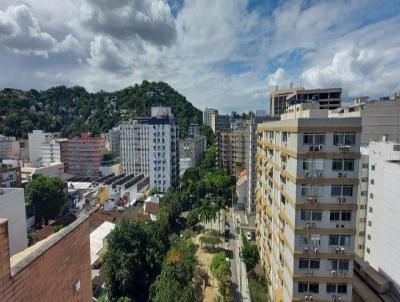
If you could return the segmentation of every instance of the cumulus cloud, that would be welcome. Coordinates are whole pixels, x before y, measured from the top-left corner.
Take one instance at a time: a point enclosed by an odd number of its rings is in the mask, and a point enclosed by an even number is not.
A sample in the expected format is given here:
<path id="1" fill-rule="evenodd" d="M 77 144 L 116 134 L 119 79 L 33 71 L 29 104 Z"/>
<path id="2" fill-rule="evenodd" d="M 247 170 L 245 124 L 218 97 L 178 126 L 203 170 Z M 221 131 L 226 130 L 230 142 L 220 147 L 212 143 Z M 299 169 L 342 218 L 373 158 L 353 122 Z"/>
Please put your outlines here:
<path id="1" fill-rule="evenodd" d="M 285 70 L 282 68 L 280 67 L 276 69 L 276 71 L 272 74 L 270 74 L 267 78 L 267 84 L 269 87 L 273 87 L 278 86 L 281 84 L 284 79 L 285 75 Z"/>
<path id="2" fill-rule="evenodd" d="M 99 35 L 100 36 L 96 36 L 92 42 L 90 42 L 90 57 L 88 60 L 90 64 L 94 67 L 100 68 L 107 71 L 112 72 L 121 73 L 125 74 L 129 72 L 129 67 L 126 61 L 122 55 L 120 51 L 111 38 Z"/>
<path id="3" fill-rule="evenodd" d="M 388 92 L 392 89 L 396 89 L 399 85 L 398 81 L 390 77 L 393 75 L 389 68 L 385 65 L 393 60 L 395 54 L 392 50 L 388 51 L 378 52 L 372 49 L 358 49 L 353 46 L 335 53 L 328 65 L 317 65 L 309 68 L 303 72 L 300 76 L 306 85 L 310 87 L 343 87 L 348 96 L 355 96 L 365 94 L 376 95 L 377 91 Z M 400 50 L 398 50 L 396 55 L 400 55 Z"/>
<path id="4" fill-rule="evenodd" d="M 122 40 L 139 38 L 158 46 L 167 46 L 172 44 L 176 38 L 176 30 L 174 20 L 169 5 L 162 0 L 118 0 L 114 1 L 102 0 L 86 0 L 82 6 L 81 17 L 82 21 L 89 26 L 96 32 L 100 32 Z"/>
<path id="5" fill-rule="evenodd" d="M 36 18 L 33 16 L 31 11 L 28 6 L 24 5 L 10 6 L 5 12 L 0 12 L 0 40 L 6 47 L 18 52 L 25 53 L 37 53 L 46 52 L 54 47 L 57 42 L 49 33 L 42 31 Z"/>

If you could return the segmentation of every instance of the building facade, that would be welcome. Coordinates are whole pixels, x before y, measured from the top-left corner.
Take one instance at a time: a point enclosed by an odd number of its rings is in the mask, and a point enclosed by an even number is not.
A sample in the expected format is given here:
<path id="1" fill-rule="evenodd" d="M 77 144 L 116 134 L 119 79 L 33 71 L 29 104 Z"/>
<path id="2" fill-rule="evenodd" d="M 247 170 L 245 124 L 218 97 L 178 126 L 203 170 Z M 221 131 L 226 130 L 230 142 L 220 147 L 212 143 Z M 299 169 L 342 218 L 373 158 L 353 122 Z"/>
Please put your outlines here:
<path id="1" fill-rule="evenodd" d="M 308 112 L 308 118 L 283 119 L 279 121 L 260 124 L 257 129 L 257 149 L 256 230 L 257 244 L 261 258 L 261 263 L 271 284 L 269 294 L 272 301 L 282 302 L 291 301 L 352 301 L 352 283 L 357 211 L 357 197 L 359 170 L 361 122 L 359 118 L 340 119 L 328 118 L 327 110 L 323 119 L 319 110 Z"/>
<path id="2" fill-rule="evenodd" d="M 148 122 L 149 126 L 149 165 L 150 187 L 157 189 L 158 192 L 165 193 L 169 187 L 177 187 L 179 178 L 179 128 L 177 122 L 173 116 L 169 107 L 151 107 L 151 117 Z"/>
<path id="3" fill-rule="evenodd" d="M 21 168 L 20 166 L 16 166 L 0 164 L 0 187 L 5 188 L 17 187 L 21 187 L 22 182 L 21 175 Z"/>
<path id="4" fill-rule="evenodd" d="M 375 270 L 380 272 L 393 281 L 399 291 L 400 289 L 400 266 L 397 260 L 400 255 L 400 246 L 395 238 L 400 237 L 400 225 L 399 221 L 400 208 L 398 203 L 400 176 L 400 144 L 386 141 L 370 142 L 369 148 L 368 196 L 365 235 L 365 243 L 364 260 L 368 262 Z"/>
<path id="5" fill-rule="evenodd" d="M 27 231 L 26 216 L 25 203 L 24 190 L 17 188 L 2 188 L 0 191 L 0 217 L 8 219 L 9 254 L 12 256 L 24 250 L 28 246 L 27 237 Z"/>
<path id="6" fill-rule="evenodd" d="M 179 140 L 179 154 L 180 158 L 190 158 L 195 166 L 201 163 L 203 159 L 204 152 L 206 148 L 206 138 L 203 136 L 199 136 L 195 137 L 189 137 L 182 139 Z"/>
<path id="7" fill-rule="evenodd" d="M 249 148 L 250 144 L 250 133 L 248 127 L 244 127 L 236 130 L 231 129 L 221 130 L 216 133 L 217 139 L 217 163 L 219 167 L 224 169 L 232 176 L 237 176 L 242 170 L 247 169 L 249 164 L 250 150 Z"/>
<path id="8" fill-rule="evenodd" d="M 17 159 L 19 156 L 19 145 L 18 141 L 16 141 L 15 137 L 8 137 L 0 135 L 0 160 L 5 159 Z"/>
<path id="9" fill-rule="evenodd" d="M 105 142 L 103 138 L 99 138 L 91 137 L 90 134 L 82 134 L 81 137 L 77 137 L 69 139 L 67 146 L 67 152 L 65 158 L 68 166 L 67 171 L 69 173 L 76 176 L 91 178 L 94 178 L 99 175 L 99 168 L 101 165 L 101 161 L 105 151 Z"/>
<path id="10" fill-rule="evenodd" d="M 320 109 L 327 109 L 332 110 L 341 107 L 341 98 L 342 88 L 313 89 L 295 88 L 288 88 L 290 89 L 278 90 L 272 91 L 270 97 L 270 115 L 273 117 L 279 116 L 285 112 L 289 105 L 292 105 L 296 103 L 306 103 L 317 102 Z"/>
<path id="11" fill-rule="evenodd" d="M 43 165 L 47 165 L 51 163 L 60 162 L 61 162 L 61 147 L 60 142 L 56 139 L 51 139 L 43 142 L 41 146 L 41 164 Z"/>
<path id="12" fill-rule="evenodd" d="M 122 168 L 122 172 L 126 174 L 145 175 L 149 175 L 149 136 L 148 119 L 133 119 L 120 124 L 120 155 Z"/>
<path id="13" fill-rule="evenodd" d="M 190 137 L 196 138 L 196 137 L 200 136 L 200 129 L 199 125 L 194 123 L 190 123 L 188 127 L 188 134 L 186 134 Z"/>
<path id="14" fill-rule="evenodd" d="M 213 114 L 216 115 L 218 115 L 218 111 L 215 109 L 209 108 L 205 108 L 203 112 L 203 124 L 210 127 L 211 129 L 212 125 L 212 120 L 211 118 Z"/>
<path id="15" fill-rule="evenodd" d="M 34 164 L 39 163 L 42 159 L 42 144 L 55 138 L 53 134 L 51 133 L 46 133 L 42 130 L 33 130 L 32 133 L 28 133 L 29 154 L 29 161 Z"/>
<path id="16" fill-rule="evenodd" d="M 231 117 L 228 115 L 221 115 L 214 113 L 212 114 L 211 115 L 211 127 L 214 132 L 215 132 L 226 129 L 230 129 L 231 127 Z"/>

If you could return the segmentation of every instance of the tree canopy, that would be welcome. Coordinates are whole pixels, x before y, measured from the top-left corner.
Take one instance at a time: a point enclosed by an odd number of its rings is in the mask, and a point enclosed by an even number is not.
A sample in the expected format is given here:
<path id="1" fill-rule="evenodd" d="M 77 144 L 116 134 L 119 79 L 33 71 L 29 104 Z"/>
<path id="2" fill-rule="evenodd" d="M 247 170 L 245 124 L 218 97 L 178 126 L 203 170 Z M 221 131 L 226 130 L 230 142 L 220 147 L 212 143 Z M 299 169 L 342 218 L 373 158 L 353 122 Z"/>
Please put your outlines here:
<path id="1" fill-rule="evenodd" d="M 153 82 L 143 81 L 140 85 L 136 84 L 115 92 L 107 92 L 101 91 L 94 93 L 89 93 L 82 87 L 71 87 L 59 86 L 41 91 L 33 90 L 25 91 L 7 88 L 0 92 L 0 114 L 3 118 L 0 128 L 0 134 L 26 138 L 28 133 L 34 129 L 42 129 L 49 132 L 60 131 L 66 136 L 74 136 L 84 132 L 90 132 L 96 135 L 118 125 L 121 120 L 137 116 L 149 116 L 151 106 L 160 105 L 169 106 L 177 119 L 182 135 L 186 135 L 188 124 L 193 123 L 202 124 L 202 112 L 196 108 L 183 96 L 164 82 Z M 209 129 L 202 129 L 207 136 L 211 140 Z"/>
<path id="2" fill-rule="evenodd" d="M 61 179 L 53 177 L 48 177 L 40 175 L 33 178 L 26 186 L 25 191 L 26 197 L 26 201 L 33 206 L 34 210 L 36 224 L 41 224 L 44 219 L 45 225 L 49 224 L 47 220 L 56 218 L 60 213 L 66 202 L 66 196 L 64 190 L 64 185 Z"/>

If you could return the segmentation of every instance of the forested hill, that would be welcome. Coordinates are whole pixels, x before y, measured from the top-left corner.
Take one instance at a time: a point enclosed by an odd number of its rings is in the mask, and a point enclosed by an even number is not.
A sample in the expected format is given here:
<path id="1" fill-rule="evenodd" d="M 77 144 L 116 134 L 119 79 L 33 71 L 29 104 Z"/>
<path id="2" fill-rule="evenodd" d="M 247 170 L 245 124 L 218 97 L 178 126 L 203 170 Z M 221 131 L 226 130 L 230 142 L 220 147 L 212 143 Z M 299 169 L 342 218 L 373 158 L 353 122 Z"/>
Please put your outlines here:
<path id="1" fill-rule="evenodd" d="M 47 90 L 39 91 L 33 89 L 25 91 L 7 88 L 0 92 L 0 134 L 26 138 L 28 133 L 34 129 L 42 129 L 49 132 L 61 132 L 66 136 L 74 136 L 84 132 L 91 132 L 94 136 L 119 124 L 121 120 L 139 116 L 149 116 L 151 106 L 156 105 L 170 106 L 174 115 L 178 120 L 182 135 L 186 133 L 188 124 L 192 122 L 202 124 L 202 118 L 201 111 L 196 108 L 183 96 L 167 84 L 163 82 L 153 82 L 143 81 L 141 85 L 136 84 L 115 92 L 108 92 L 100 91 L 96 93 L 89 93 L 82 87 L 76 87 L 68 88 L 64 86 L 53 87 Z"/>

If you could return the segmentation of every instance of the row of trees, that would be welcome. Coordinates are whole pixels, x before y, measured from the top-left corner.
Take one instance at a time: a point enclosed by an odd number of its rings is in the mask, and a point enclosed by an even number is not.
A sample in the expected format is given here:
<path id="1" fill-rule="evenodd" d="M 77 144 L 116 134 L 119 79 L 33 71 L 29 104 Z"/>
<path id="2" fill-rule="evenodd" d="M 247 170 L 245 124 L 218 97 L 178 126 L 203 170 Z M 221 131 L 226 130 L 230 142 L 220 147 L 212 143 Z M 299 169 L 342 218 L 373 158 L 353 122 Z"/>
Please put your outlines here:
<path id="1" fill-rule="evenodd" d="M 230 266 L 229 262 L 226 260 L 226 256 L 224 252 L 221 252 L 213 256 L 210 266 L 211 272 L 217 281 L 218 283 L 219 293 L 221 297 L 222 301 L 233 301 L 230 291 L 230 280 L 231 282 Z"/>

